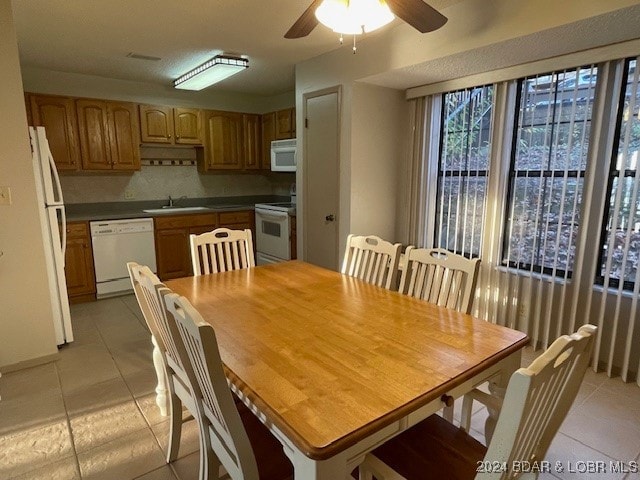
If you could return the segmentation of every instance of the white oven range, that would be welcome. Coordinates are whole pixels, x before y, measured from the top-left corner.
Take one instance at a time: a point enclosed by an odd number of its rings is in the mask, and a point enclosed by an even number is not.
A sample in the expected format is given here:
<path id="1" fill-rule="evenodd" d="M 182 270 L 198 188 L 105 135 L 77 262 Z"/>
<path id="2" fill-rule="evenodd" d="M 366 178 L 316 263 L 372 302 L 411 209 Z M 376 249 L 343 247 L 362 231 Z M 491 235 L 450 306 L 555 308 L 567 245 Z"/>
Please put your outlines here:
<path id="1" fill-rule="evenodd" d="M 264 203 L 255 205 L 256 235 L 256 265 L 263 265 L 291 260 L 291 249 L 290 245 L 291 233 L 291 226 L 290 215 L 295 215 L 296 211 L 296 203 L 282 202 L 284 203 Z"/>

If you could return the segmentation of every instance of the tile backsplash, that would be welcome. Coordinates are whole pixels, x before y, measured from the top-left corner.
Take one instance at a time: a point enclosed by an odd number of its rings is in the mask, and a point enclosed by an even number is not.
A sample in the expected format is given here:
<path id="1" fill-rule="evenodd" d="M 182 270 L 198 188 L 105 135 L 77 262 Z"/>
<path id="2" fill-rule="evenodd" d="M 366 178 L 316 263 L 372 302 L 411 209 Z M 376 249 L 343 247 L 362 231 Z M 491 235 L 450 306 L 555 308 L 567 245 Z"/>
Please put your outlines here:
<path id="1" fill-rule="evenodd" d="M 142 166 L 141 170 L 132 174 L 110 175 L 61 175 L 61 181 L 64 198 L 66 204 L 152 200 L 166 199 L 170 195 L 174 198 L 185 196 L 189 198 L 259 195 L 289 195 L 289 188 L 295 181 L 295 173 L 284 174 L 200 175 L 196 166 Z"/>

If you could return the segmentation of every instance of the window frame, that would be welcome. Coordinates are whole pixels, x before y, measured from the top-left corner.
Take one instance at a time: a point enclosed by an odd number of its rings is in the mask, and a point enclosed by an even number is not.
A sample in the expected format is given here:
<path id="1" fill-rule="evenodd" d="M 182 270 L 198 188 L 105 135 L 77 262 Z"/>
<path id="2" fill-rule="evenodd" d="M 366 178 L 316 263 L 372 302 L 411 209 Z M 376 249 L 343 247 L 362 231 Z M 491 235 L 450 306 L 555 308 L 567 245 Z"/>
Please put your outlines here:
<path id="1" fill-rule="evenodd" d="M 593 112 L 589 120 L 589 143 L 585 154 L 585 165 L 583 169 L 559 170 L 552 169 L 538 170 L 516 170 L 519 131 L 522 127 L 519 123 L 523 92 L 523 83 L 534 75 L 532 75 L 515 79 L 516 95 L 513 107 L 513 117 L 512 134 L 509 158 L 509 170 L 507 176 L 507 188 L 503 208 L 502 239 L 499 260 L 500 265 L 504 268 L 512 269 L 518 272 L 529 272 L 547 276 L 555 280 L 571 279 L 573 275 L 573 268 L 569 270 L 561 267 L 549 267 L 542 264 L 534 264 L 524 261 L 513 261 L 509 259 L 507 254 L 510 250 L 510 231 L 512 206 L 515 200 L 516 178 L 569 178 L 582 179 L 582 189 L 583 189 L 590 158 Z M 592 76 L 594 68 L 599 76 L 599 64 L 594 63 L 574 67 L 534 74 L 537 77 L 556 75 L 565 72 L 575 71 L 577 76 L 581 75 L 580 70 L 590 70 Z M 596 83 L 592 84 L 592 108 L 596 104 L 599 78 L 597 77 Z M 571 124 L 573 120 L 554 122 L 550 136 L 553 137 L 553 132 L 557 125 Z M 574 231 L 576 246 L 580 233 L 581 222 L 577 222 Z M 554 104 L 552 118 L 556 115 L 558 88 L 554 93 Z M 542 243 L 539 243 L 538 250 L 535 256 L 539 258 L 545 256 L 541 252 Z M 548 190 L 548 184 L 546 180 L 544 189 Z M 546 196 L 541 196 L 542 201 L 545 202 Z"/>
<path id="2" fill-rule="evenodd" d="M 610 160 L 605 200 L 601 221 L 600 235 L 598 245 L 598 254 L 594 285 L 605 287 L 605 277 L 603 274 L 602 263 L 607 260 L 604 254 L 604 248 L 607 242 L 607 226 L 609 222 L 612 206 L 610 202 L 613 191 L 613 185 L 615 180 L 620 177 L 620 171 L 616 168 L 618 155 L 622 133 L 622 124 L 624 113 L 624 103 L 626 96 L 626 87 L 629 77 L 629 67 L 632 61 L 636 60 L 636 65 L 636 69 L 640 68 L 640 62 L 637 61 L 638 57 L 628 57 L 624 59 L 621 81 L 621 87 L 618 95 L 616 121 Z M 632 292 L 635 288 L 635 282 L 622 279 L 622 290 Z M 620 289 L 620 279 L 608 277 L 607 288 Z M 634 178 L 640 174 L 639 170 L 633 171 L 625 169 L 624 178 L 630 177 Z"/>
<path id="3" fill-rule="evenodd" d="M 442 193 L 443 179 L 452 178 L 485 178 L 485 194 L 483 200 L 483 209 L 486 213 L 488 191 L 490 180 L 491 163 L 493 155 L 493 139 L 494 119 L 496 103 L 496 84 L 483 84 L 475 86 L 447 91 L 440 94 L 441 107 L 438 118 L 439 127 L 437 165 L 436 170 L 436 202 L 434 211 L 435 217 L 432 242 L 436 248 L 444 248 L 440 243 L 442 232 L 440 221 L 441 208 L 439 202 Z M 491 89 L 491 114 L 489 123 L 489 139 L 488 152 L 485 169 L 443 170 L 443 159 L 445 130 L 446 96 L 450 94 L 454 94 L 467 91 L 472 92 L 477 89 Z M 456 254 L 472 259 L 481 257 L 483 249 L 485 226 L 484 222 L 481 222 L 480 241 L 476 248 L 478 252 L 464 251 L 464 241 L 461 248 L 447 249 Z M 473 118 L 473 112 L 470 108 L 468 117 Z M 469 133 L 468 128 L 465 134 Z"/>

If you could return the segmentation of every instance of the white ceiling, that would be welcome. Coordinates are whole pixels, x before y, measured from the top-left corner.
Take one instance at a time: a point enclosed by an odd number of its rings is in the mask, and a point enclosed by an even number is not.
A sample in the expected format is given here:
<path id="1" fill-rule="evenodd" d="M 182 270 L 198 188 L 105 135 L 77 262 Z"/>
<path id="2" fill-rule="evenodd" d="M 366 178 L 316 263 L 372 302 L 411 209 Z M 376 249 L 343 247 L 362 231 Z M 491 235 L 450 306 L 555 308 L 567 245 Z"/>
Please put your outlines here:
<path id="1" fill-rule="evenodd" d="M 283 35 L 312 0 L 16 0 L 13 4 L 20 56 L 22 65 L 56 71 L 87 74 L 117 79 L 170 85 L 172 80 L 221 52 L 246 55 L 249 59 L 249 69 L 211 88 L 222 90 L 269 96 L 291 91 L 294 87 L 294 64 L 340 47 L 335 33 L 320 25 L 305 39 L 285 40 Z M 433 0 L 428 3 L 439 10 L 462 0 Z M 126 57 L 132 53 L 162 58 L 158 61 L 140 60 Z M 385 34 L 383 30 L 368 35 Z M 397 19 L 388 29 L 400 23 Z"/>

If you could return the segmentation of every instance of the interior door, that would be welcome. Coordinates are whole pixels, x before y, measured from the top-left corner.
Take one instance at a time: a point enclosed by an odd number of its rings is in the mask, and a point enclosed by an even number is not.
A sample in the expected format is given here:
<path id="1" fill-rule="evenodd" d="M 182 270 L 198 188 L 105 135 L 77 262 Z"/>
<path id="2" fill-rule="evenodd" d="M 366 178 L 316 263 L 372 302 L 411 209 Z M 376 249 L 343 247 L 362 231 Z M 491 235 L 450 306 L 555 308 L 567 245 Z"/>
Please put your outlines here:
<path id="1" fill-rule="evenodd" d="M 304 202 L 304 261 L 334 270 L 338 270 L 338 243 L 339 183 L 339 111 L 340 93 L 338 87 L 304 95 L 305 124 L 304 145 L 304 183 L 305 187 Z"/>

